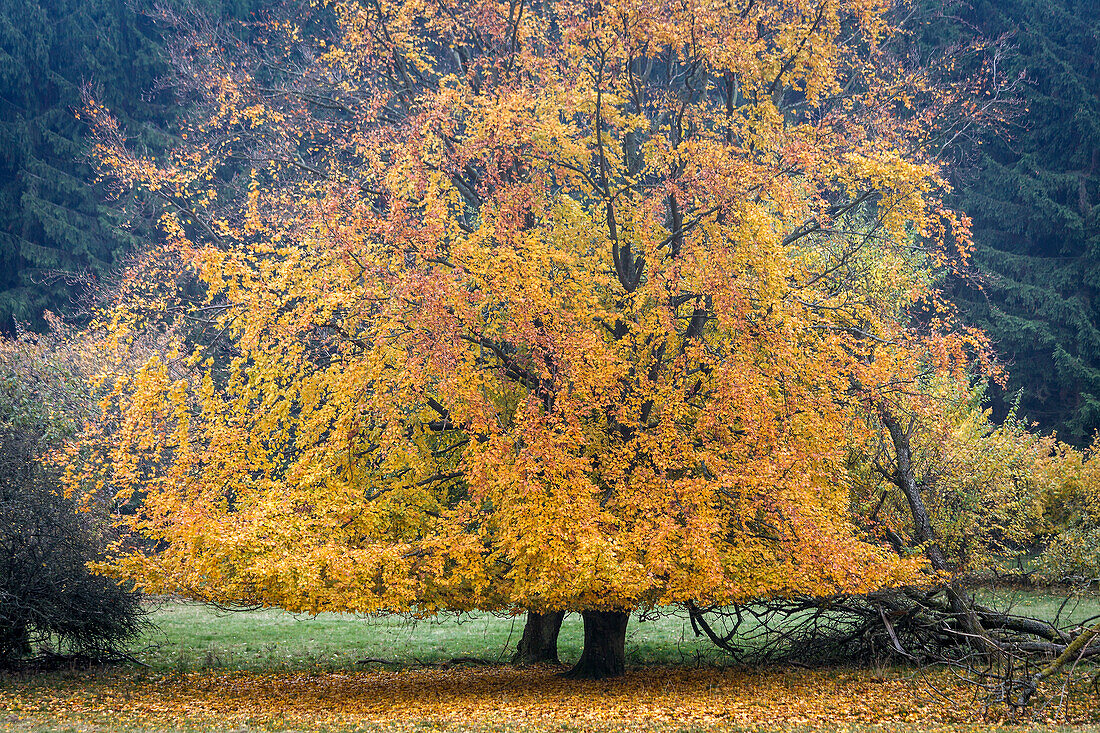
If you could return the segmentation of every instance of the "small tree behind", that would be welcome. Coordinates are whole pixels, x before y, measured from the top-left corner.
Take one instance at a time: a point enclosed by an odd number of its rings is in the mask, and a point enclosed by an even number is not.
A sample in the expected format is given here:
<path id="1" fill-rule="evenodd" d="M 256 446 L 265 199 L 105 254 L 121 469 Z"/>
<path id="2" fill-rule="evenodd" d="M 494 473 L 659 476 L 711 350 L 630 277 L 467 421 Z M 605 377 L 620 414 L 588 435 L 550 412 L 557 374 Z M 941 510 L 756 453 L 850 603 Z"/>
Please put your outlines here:
<path id="1" fill-rule="evenodd" d="M 560 630 L 566 613 L 562 611 L 551 611 L 544 613 L 531 611 L 527 613 L 523 633 L 511 661 L 517 665 L 540 664 L 559 664 L 557 645 Z"/>
<path id="2" fill-rule="evenodd" d="M 101 658 L 111 655 L 135 636 L 140 627 L 141 608 L 138 595 L 119 586 L 116 581 L 91 574 L 85 563 L 97 559 L 106 541 L 102 509 L 80 504 L 60 489 L 57 470 L 41 462 L 41 455 L 76 430 L 87 397 L 78 358 L 67 352 L 50 353 L 62 340 L 26 339 L 0 342 L 0 667 L 12 665 L 48 644 L 52 651 L 67 655 Z"/>

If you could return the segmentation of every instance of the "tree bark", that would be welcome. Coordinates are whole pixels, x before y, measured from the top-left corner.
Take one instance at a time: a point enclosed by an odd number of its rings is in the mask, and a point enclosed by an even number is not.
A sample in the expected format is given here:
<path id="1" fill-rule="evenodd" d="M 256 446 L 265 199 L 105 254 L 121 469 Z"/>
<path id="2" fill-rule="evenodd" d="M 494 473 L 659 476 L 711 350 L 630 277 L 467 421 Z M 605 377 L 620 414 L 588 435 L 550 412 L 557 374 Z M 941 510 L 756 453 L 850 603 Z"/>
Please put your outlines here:
<path id="1" fill-rule="evenodd" d="M 584 645 L 581 657 L 564 676 L 574 679 L 602 679 L 621 676 L 625 673 L 625 642 L 626 630 L 629 619 L 629 611 L 584 611 L 582 615 L 584 624 Z"/>
<path id="2" fill-rule="evenodd" d="M 1033 676 L 1024 687 L 1015 703 L 1016 707 L 1027 707 L 1031 697 L 1037 692 L 1040 681 L 1052 676 L 1068 664 L 1074 664 L 1085 655 L 1088 646 L 1100 633 L 1100 623 L 1084 630 L 1052 661 L 1045 667 Z"/>
<path id="3" fill-rule="evenodd" d="M 565 615 L 565 611 L 553 611 L 546 613 L 528 612 L 522 636 L 511 661 L 517 665 L 548 664 L 560 664 L 557 651 L 557 642 L 561 626 Z"/>

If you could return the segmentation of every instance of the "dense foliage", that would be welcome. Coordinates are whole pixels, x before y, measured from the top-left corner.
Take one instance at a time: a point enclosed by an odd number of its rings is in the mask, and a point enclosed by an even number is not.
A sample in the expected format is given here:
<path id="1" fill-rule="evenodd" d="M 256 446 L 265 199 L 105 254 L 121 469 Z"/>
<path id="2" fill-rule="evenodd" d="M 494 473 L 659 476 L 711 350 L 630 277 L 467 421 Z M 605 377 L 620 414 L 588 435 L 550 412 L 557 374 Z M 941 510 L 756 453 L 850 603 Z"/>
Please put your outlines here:
<path id="1" fill-rule="evenodd" d="M 976 32 L 993 39 L 1007 33 L 1010 50 L 999 59 L 1000 73 L 1007 77 L 1023 74 L 1028 81 L 1014 90 L 1026 111 L 1010 127 L 981 131 L 979 155 L 958 168 L 954 206 L 975 218 L 976 261 L 984 291 L 960 284 L 952 294 L 970 319 L 983 327 L 1010 366 L 1008 388 L 991 392 L 1001 418 L 1019 395 L 1020 414 L 1081 448 L 1100 425 L 1100 337 L 1096 326 L 1097 224 L 1098 97 L 1095 46 L 1100 42 L 1096 18 L 1088 0 L 1014 0 L 946 6 L 933 2 L 931 15 L 949 6 L 949 16 L 927 24 L 932 30 L 920 38 L 926 57 L 942 55 L 961 35 Z M 150 7 L 97 1 L 11 0 L 0 5 L 0 45 L 4 55 L 0 119 L 0 328 L 11 334 L 13 316 L 40 330 L 43 310 L 81 311 L 89 287 L 109 274 L 144 235 L 144 215 L 131 206 L 129 218 L 141 231 L 120 228 L 118 211 L 103 205 L 103 193 L 86 162 L 86 131 L 75 117 L 82 85 L 91 82 L 98 96 L 147 147 L 163 148 L 174 108 L 168 95 L 155 91 L 167 69 L 161 26 L 141 14 Z M 247 17 L 251 3 L 195 3 L 216 16 Z"/>
<path id="2" fill-rule="evenodd" d="M 174 203 L 162 220 L 166 245 L 132 271 L 108 326 L 114 344 L 165 326 L 172 346 L 115 384 L 101 427 L 71 471 L 73 486 L 108 486 L 118 500 L 144 499 L 127 524 L 157 550 L 127 549 L 108 567 L 152 590 L 302 609 L 416 610 L 479 608 L 582 611 L 596 638 L 622 636 L 629 608 L 676 602 L 725 603 L 777 594 L 859 592 L 913 576 L 919 562 L 887 550 L 852 522 L 851 452 L 872 449 L 880 420 L 935 410 L 934 383 L 949 395 L 969 394 L 972 371 L 988 366 L 981 335 L 957 326 L 936 289 L 937 278 L 966 264 L 967 223 L 940 205 L 936 141 L 958 123 L 965 96 L 931 87 L 922 69 L 897 62 L 885 3 L 781 1 L 729 9 L 581 3 L 327 4 L 251 45 L 238 45 L 200 25 L 174 47 L 181 90 L 195 110 L 177 148 L 160 161 L 133 152 L 101 105 L 90 102 L 105 173 Z M 179 293 L 184 271 L 201 281 Z"/>
<path id="3" fill-rule="evenodd" d="M 1091 0 L 981 0 L 959 10 L 968 27 L 972 25 L 991 38 L 1006 34 L 1012 51 L 1000 59 L 1002 74 L 1027 80 L 1017 91 L 1024 108 L 1013 126 L 983 134 L 977 159 L 959 169 L 954 204 L 974 217 L 975 263 L 985 290 L 958 288 L 955 296 L 969 319 L 984 328 L 1009 366 L 1010 376 L 1006 391 L 994 394 L 1002 416 L 1018 396 L 1020 415 L 1058 433 L 1059 438 L 1083 448 L 1100 427 L 1100 243 L 1100 55 L 1100 19 Z"/>
<path id="4" fill-rule="evenodd" d="M 980 292 L 960 284 L 952 293 L 970 319 L 983 326 L 1010 367 L 1008 388 L 991 392 L 1002 417 L 1019 394 L 1021 415 L 1080 447 L 1088 443 L 1100 423 L 1100 337 L 1096 328 L 1097 236 L 1097 60 L 1098 26 L 1086 0 L 1014 0 L 952 6 L 950 19 L 931 24 L 940 30 L 922 39 L 925 54 L 933 58 L 964 33 L 976 31 L 992 39 L 1007 33 L 1012 50 L 999 60 L 1004 76 L 1024 74 L 1029 82 L 1016 89 L 1026 111 L 1012 127 L 982 131 L 979 157 L 958 169 L 954 205 L 974 217 L 977 264 L 985 290 Z M 99 98 L 124 120 L 129 134 L 141 133 L 145 145 L 162 148 L 172 108 L 164 94 L 152 94 L 166 68 L 160 28 L 125 3 L 11 0 L 0 7 L 4 68 L 0 127 L 0 329 L 11 332 L 13 316 L 41 329 L 43 308 L 68 312 L 137 245 L 138 238 L 119 226 L 119 214 L 102 204 L 104 193 L 85 162 L 86 132 L 75 118 L 81 84 L 92 82 Z M 246 17 L 249 4 L 197 4 L 217 15 Z"/>
<path id="5" fill-rule="evenodd" d="M 1096 458 L 1027 431 L 1033 417 L 1081 447 L 1097 424 L 1095 283 L 1096 99 L 1095 23 L 1073 26 L 1083 4 L 983 3 L 900 30 L 887 3 L 786 0 L 724 8 L 521 1 L 442 4 L 319 2 L 282 20 L 227 30 L 213 17 L 167 5 L 148 18 L 121 7 L 43 1 L 24 14 L 4 5 L 10 93 L 2 129 L 8 161 L 3 310 L 25 318 L 65 302 L 145 242 L 118 288 L 102 346 L 125 357 L 99 377 L 110 393 L 92 433 L 71 448 L 69 482 L 80 498 L 20 489 L 3 494 L 9 551 L 80 581 L 10 571 L 11 587 L 72 590 L 59 609 L 106 592 L 120 609 L 135 598 L 82 572 L 81 559 L 103 548 L 102 510 L 125 504 L 128 536 L 102 568 L 159 591 L 300 609 L 433 611 L 476 607 L 531 612 L 520 655 L 549 659 L 563 611 L 584 611 L 587 637 L 622 636 L 630 608 L 676 602 L 713 607 L 770 597 L 801 605 L 919 577 L 920 555 L 940 574 L 997 573 L 1025 562 L 1051 580 L 1097 576 Z M 1013 642 L 985 627 L 1005 623 L 953 581 L 921 599 L 895 592 L 893 611 L 952 614 L 966 649 Z M 56 472 L 25 458 L 68 436 L 73 426 L 45 407 L 45 423 L 13 416 L 3 434 L 11 486 L 49 487 Z M 34 633 L 84 649 L 131 634 L 133 607 L 118 617 L 77 614 L 86 626 L 12 620 L 3 639 L 9 656 L 25 652 Z M 86 119 L 95 124 L 101 172 L 118 184 L 136 232 L 123 233 L 82 162 L 85 134 L 71 113 L 88 72 Z M 997 424 L 983 408 L 985 376 L 996 373 L 984 335 L 960 326 L 940 288 L 946 282 L 966 317 L 981 322 L 1009 359 L 1020 406 L 996 390 Z M 944 197 L 975 215 L 979 293 L 970 290 L 970 223 L 941 204 Z M 187 120 L 175 131 L 160 98 L 137 91 L 169 87 Z M 24 342 L 8 402 L 31 405 L 19 391 L 33 347 Z M 1001 43 L 956 44 L 974 29 L 988 37 L 1015 30 L 1011 55 Z M 858 595 L 859 612 L 876 625 L 888 596 Z M 1004 119 L 1022 97 L 1029 122 L 1005 133 Z M 60 369 L 66 344 L 35 359 Z M 77 394 L 67 375 L 49 388 Z"/>

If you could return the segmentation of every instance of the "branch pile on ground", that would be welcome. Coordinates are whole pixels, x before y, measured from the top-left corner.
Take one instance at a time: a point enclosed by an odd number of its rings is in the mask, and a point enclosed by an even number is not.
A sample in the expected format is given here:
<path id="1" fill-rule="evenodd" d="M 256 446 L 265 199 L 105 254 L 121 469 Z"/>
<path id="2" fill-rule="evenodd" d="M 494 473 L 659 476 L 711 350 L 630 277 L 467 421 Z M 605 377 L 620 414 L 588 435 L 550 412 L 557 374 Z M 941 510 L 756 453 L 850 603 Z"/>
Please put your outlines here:
<path id="1" fill-rule="evenodd" d="M 1044 699 L 1039 693 L 1039 683 L 1061 672 L 1097 672 L 1091 660 L 1100 657 L 1100 615 L 1072 624 L 1053 622 L 979 604 L 956 583 L 923 589 L 908 587 L 863 594 L 824 598 L 798 597 L 717 608 L 689 607 L 692 626 L 697 635 L 704 635 L 739 662 L 749 665 L 781 663 L 808 666 L 847 664 L 878 666 L 887 664 L 946 665 L 985 690 L 987 702 L 1019 709 Z M 955 600 L 963 601 L 959 611 Z"/>

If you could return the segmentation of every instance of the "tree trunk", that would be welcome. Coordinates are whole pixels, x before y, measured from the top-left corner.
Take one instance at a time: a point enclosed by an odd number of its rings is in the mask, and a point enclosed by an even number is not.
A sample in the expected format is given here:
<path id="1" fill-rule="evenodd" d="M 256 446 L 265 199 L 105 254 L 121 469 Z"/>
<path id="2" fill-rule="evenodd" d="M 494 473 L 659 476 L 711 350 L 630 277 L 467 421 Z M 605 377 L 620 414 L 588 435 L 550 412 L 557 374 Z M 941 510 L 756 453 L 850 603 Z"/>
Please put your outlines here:
<path id="1" fill-rule="evenodd" d="M 880 406 L 880 418 L 889 432 L 895 449 L 896 469 L 893 480 L 905 497 L 911 510 L 916 541 L 924 545 L 926 556 L 935 571 L 948 572 L 949 567 L 938 541 L 922 497 L 913 466 L 911 436 L 914 424 L 907 430 L 903 429 L 897 418 Z M 955 579 L 944 584 L 952 612 L 970 638 L 970 645 L 990 656 L 999 655 L 1000 651 L 981 624 L 973 600 L 962 585 Z"/>
<path id="2" fill-rule="evenodd" d="M 552 611 L 547 613 L 528 612 L 522 637 L 512 658 L 512 663 L 518 665 L 547 664 L 560 664 L 557 651 L 557 642 L 561 626 L 565 615 L 565 611 Z"/>
<path id="3" fill-rule="evenodd" d="M 629 620 L 629 611 L 584 611 L 582 615 L 584 623 L 584 646 L 580 659 L 564 676 L 575 679 L 600 679 L 621 676 L 625 673 L 625 639 L 627 624 Z"/>

